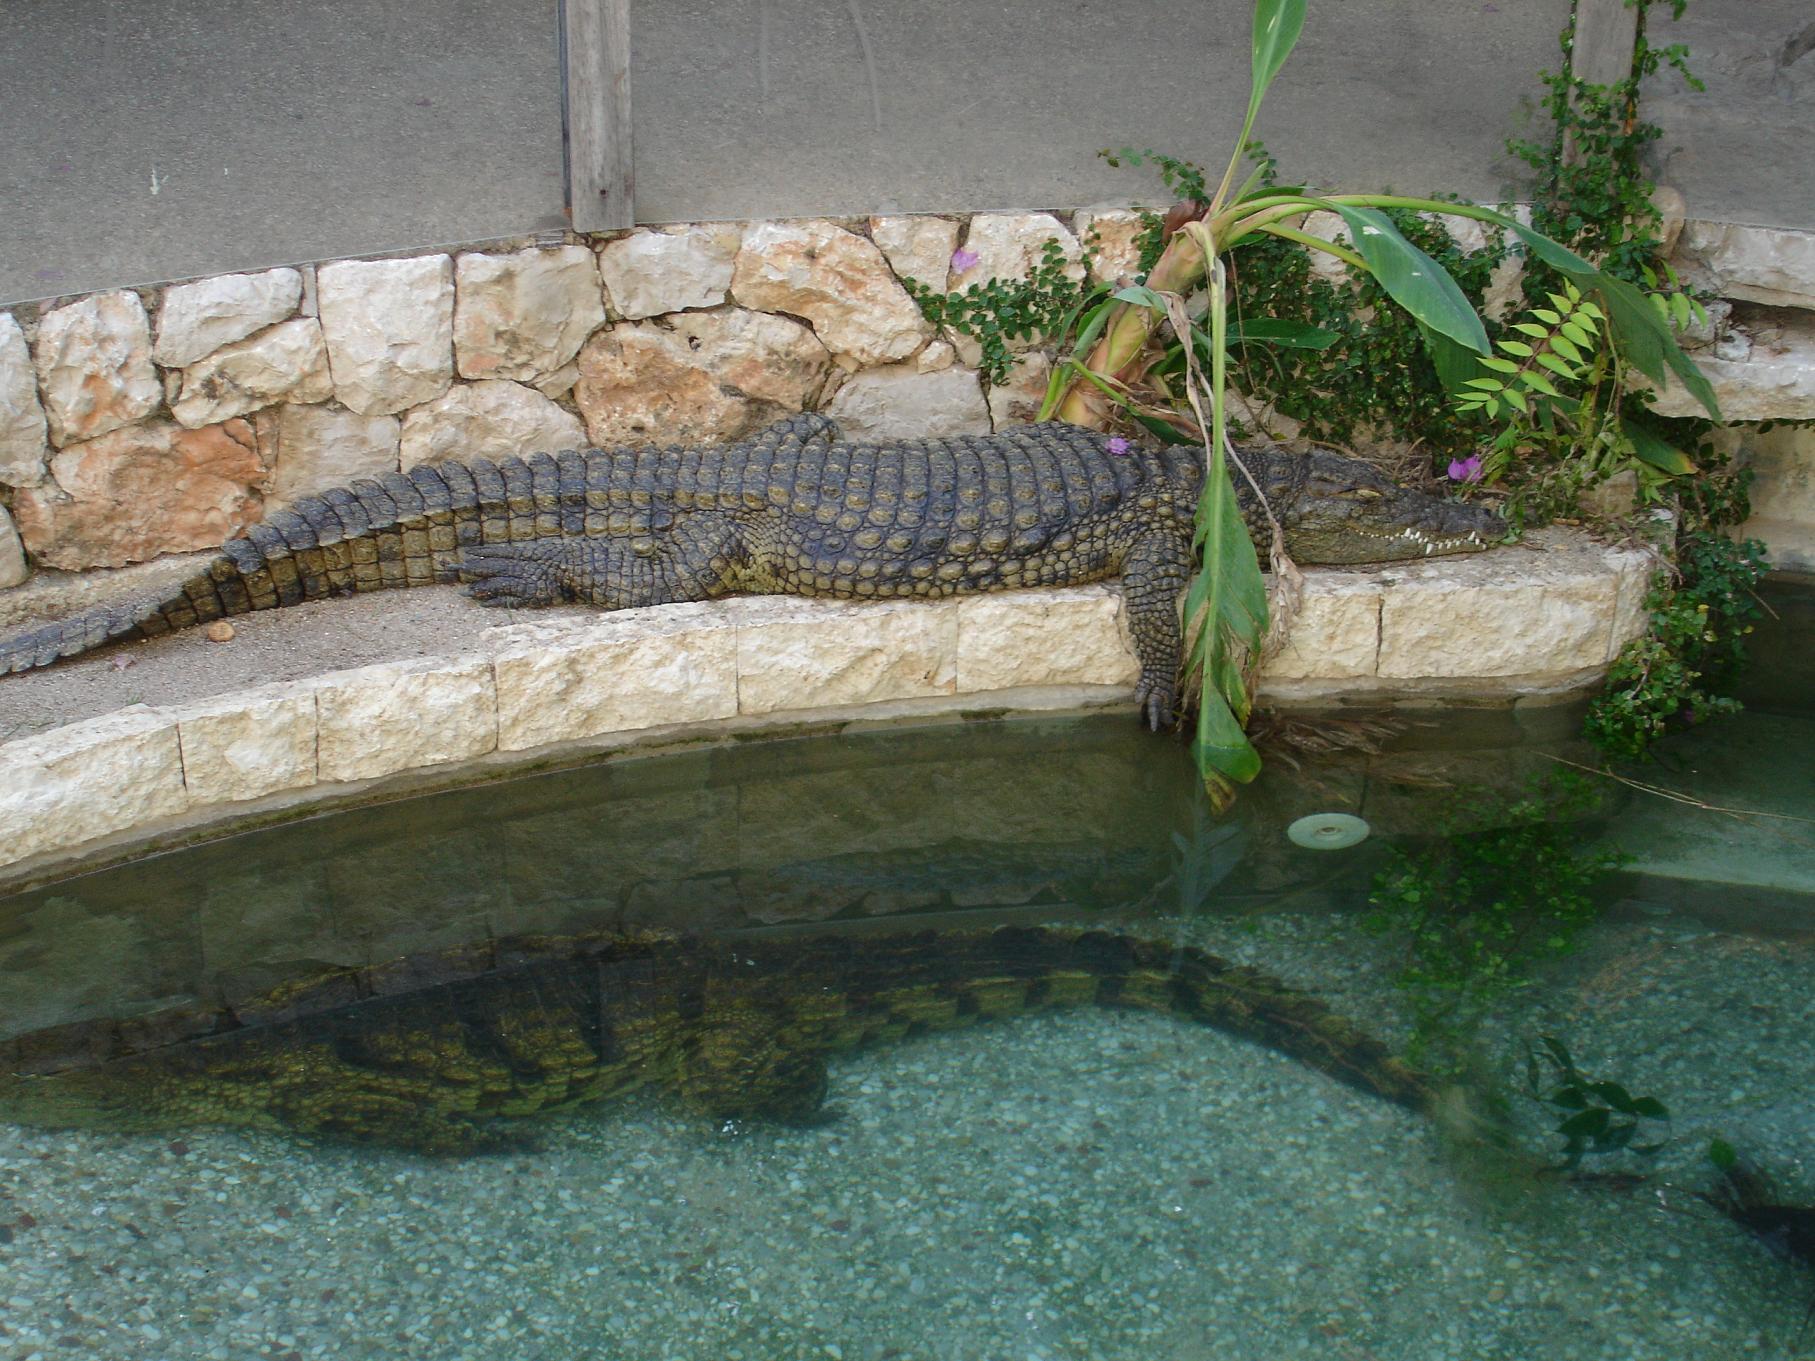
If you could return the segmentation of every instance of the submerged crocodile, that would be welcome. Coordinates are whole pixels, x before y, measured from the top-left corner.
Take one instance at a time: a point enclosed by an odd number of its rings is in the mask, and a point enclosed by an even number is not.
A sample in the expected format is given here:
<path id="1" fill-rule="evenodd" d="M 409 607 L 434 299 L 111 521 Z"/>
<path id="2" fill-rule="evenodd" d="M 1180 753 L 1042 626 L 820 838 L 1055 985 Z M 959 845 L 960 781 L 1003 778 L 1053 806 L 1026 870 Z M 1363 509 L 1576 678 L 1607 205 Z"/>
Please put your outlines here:
<path id="1" fill-rule="evenodd" d="M 1231 965 L 1203 951 L 1099 929 L 1003 927 L 869 937 L 830 934 L 717 942 L 661 935 L 520 942 L 497 967 L 473 977 L 284 1020 L 244 1026 L 233 1012 L 214 1018 L 214 1033 L 95 1062 L 65 1062 L 61 1071 L 0 1076 L 0 1118 L 50 1126 L 148 1130 L 212 1123 L 385 1144 L 433 1153 L 462 1153 L 521 1144 L 519 1119 L 648 1087 L 664 1088 L 713 1121 L 759 1119 L 808 1124 L 821 1116 L 829 1056 L 870 1043 L 1041 1009 L 1090 1004 L 1169 1013 L 1266 1044 L 1362 1091 L 1428 1114 L 1436 1101 L 1430 1080 L 1317 1000 L 1254 968 Z"/>
<path id="2" fill-rule="evenodd" d="M 43 666 L 117 638 L 148 637 L 220 617 L 348 593 L 461 580 L 481 602 L 512 606 L 582 603 L 611 609 L 698 600 L 739 592 L 858 598 L 931 598 L 1016 587 L 1078 584 L 1120 577 L 1141 672 L 1137 696 L 1155 728 L 1171 719 L 1181 648 L 1178 599 L 1193 567 L 1192 524 L 1202 470 L 1194 453 L 1140 449 L 1075 426 L 1044 423 L 981 437 L 870 442 L 845 441 L 828 417 L 803 414 L 733 446 L 569 451 L 522 460 L 443 462 L 302 498 L 224 545 L 218 559 L 166 595 L 101 608 L 0 640 L 0 673 Z M 1376 562 L 1480 549 L 1504 535 L 1494 513 L 1396 486 L 1366 464 L 1321 451 L 1304 457 L 1256 449 L 1243 455 L 1296 560 L 1309 563 Z M 1236 492 L 1251 533 L 1267 534 L 1266 508 L 1239 476 Z"/>

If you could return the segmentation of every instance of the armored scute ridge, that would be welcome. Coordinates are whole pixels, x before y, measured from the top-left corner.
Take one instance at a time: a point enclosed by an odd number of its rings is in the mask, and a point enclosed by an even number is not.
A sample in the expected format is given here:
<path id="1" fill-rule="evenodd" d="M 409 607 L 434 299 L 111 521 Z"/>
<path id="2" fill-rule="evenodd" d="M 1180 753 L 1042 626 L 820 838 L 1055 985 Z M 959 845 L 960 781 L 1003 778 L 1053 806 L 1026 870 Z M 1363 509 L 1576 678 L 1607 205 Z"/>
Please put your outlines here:
<path id="1" fill-rule="evenodd" d="M 147 1130 L 220 1123 L 455 1154 L 512 1145 L 523 1139 L 515 1120 L 644 1088 L 666 1089 L 711 1120 L 814 1121 L 828 1088 L 827 1058 L 870 1043 L 1057 1007 L 1093 1005 L 1168 1013 L 1270 1046 L 1364 1092 L 1427 1114 L 1437 1099 L 1431 1080 L 1318 1000 L 1254 968 L 1233 965 L 1197 949 L 1100 930 L 1006 927 L 861 938 L 833 935 L 713 941 L 659 936 L 501 943 L 498 966 L 472 977 L 265 1024 L 240 1025 L 239 1015 L 298 1003 L 288 994 L 219 1017 L 217 1030 L 145 1050 L 0 1077 L 0 1118 L 45 1125 Z M 343 996 L 347 979 L 331 976 L 323 993 Z"/>
<path id="2" fill-rule="evenodd" d="M 1171 719 L 1181 647 L 1177 600 L 1192 570 L 1192 525 L 1201 473 L 1192 451 L 1120 450 L 1099 433 L 1057 423 L 1015 428 L 992 436 L 879 442 L 847 442 L 828 418 L 803 414 L 736 446 L 569 451 L 522 460 L 443 462 L 303 498 L 224 545 L 219 558 L 166 597 L 128 601 L 0 640 L 0 673 L 43 666 L 117 638 L 149 637 L 220 617 L 351 593 L 459 580 L 480 601 L 517 607 L 579 602 L 610 609 L 699 600 L 740 592 L 847 598 L 937 598 L 963 593 L 1121 579 L 1142 674 L 1137 695 L 1154 727 Z M 1250 451 L 1243 456 L 1295 558 L 1308 563 L 1374 562 L 1480 549 L 1502 536 L 1505 527 L 1492 512 L 1397 487 L 1367 465 L 1333 455 Z M 1238 498 L 1252 533 L 1267 533 L 1267 516 L 1246 479 L 1237 478 Z"/>

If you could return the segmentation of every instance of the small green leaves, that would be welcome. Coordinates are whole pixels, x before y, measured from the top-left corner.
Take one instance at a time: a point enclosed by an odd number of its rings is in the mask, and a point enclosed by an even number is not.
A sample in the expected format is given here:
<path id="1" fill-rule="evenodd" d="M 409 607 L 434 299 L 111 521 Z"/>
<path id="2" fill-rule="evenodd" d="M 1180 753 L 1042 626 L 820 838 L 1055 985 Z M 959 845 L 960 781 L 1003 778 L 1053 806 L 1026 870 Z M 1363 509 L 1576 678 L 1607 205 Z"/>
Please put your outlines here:
<path id="1" fill-rule="evenodd" d="M 1670 1121 L 1669 1111 L 1663 1102 L 1652 1096 L 1634 1097 L 1624 1085 L 1611 1080 L 1597 1080 L 1583 1073 L 1561 1041 L 1550 1035 L 1541 1038 L 1542 1051 L 1528 1050 L 1526 1069 L 1528 1091 L 1533 1099 L 1563 1113 L 1553 1131 L 1565 1141 L 1560 1168 L 1573 1171 L 1588 1154 L 1607 1154 L 1625 1150 L 1648 1157 L 1663 1149 L 1665 1143 L 1637 1144 L 1632 1142 L 1646 1121 Z M 1557 1083 L 1547 1092 L 1542 1078 L 1545 1065 L 1554 1070 Z"/>

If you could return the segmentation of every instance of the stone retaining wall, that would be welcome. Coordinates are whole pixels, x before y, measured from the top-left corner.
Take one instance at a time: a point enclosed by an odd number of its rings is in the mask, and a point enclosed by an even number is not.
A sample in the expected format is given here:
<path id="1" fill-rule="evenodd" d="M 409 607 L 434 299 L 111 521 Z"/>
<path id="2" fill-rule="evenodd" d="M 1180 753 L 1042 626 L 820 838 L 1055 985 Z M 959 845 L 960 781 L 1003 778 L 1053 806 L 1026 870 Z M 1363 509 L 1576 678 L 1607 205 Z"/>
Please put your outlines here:
<path id="1" fill-rule="evenodd" d="M 373 790 L 457 782 L 485 769 L 538 764 L 625 745 L 685 741 L 756 728 L 959 711 L 1119 705 L 1129 709 L 1136 670 L 1115 588 L 1096 586 L 995 594 L 936 602 L 851 603 L 766 597 L 658 607 L 559 623 L 498 626 L 458 655 L 379 664 L 162 707 L 137 706 L 0 745 L 0 882 L 24 878 L 70 858 L 200 825 Z M 1608 548 L 1547 530 L 1524 549 L 1382 569 L 1311 575 L 1289 644 L 1263 675 L 1263 692 L 1281 702 L 1455 695 L 1476 699 L 1565 694 L 1594 680 L 1641 623 L 1651 561 L 1644 551 Z"/>

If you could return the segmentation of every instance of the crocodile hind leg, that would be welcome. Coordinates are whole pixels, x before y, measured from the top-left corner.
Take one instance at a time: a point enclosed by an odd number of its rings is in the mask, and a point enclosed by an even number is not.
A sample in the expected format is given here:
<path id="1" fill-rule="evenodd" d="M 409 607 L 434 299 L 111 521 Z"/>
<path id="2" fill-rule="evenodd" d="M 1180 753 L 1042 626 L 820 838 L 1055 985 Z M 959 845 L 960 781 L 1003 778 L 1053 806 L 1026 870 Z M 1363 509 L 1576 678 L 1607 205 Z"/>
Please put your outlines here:
<path id="1" fill-rule="evenodd" d="M 1190 541 L 1176 531 L 1154 530 L 1137 539 L 1123 560 L 1122 585 L 1133 645 L 1141 669 L 1135 699 L 1151 729 L 1157 731 L 1174 723 L 1183 644 L 1178 604 L 1189 578 L 1192 555 Z"/>
<path id="2" fill-rule="evenodd" d="M 744 557 L 738 523 L 724 515 L 702 513 L 678 517 L 668 531 L 634 536 L 603 534 L 580 538 L 548 539 L 469 547 L 456 566 L 470 596 L 486 604 L 517 607 L 580 603 L 614 609 L 702 600 L 725 592 L 729 578 Z"/>

